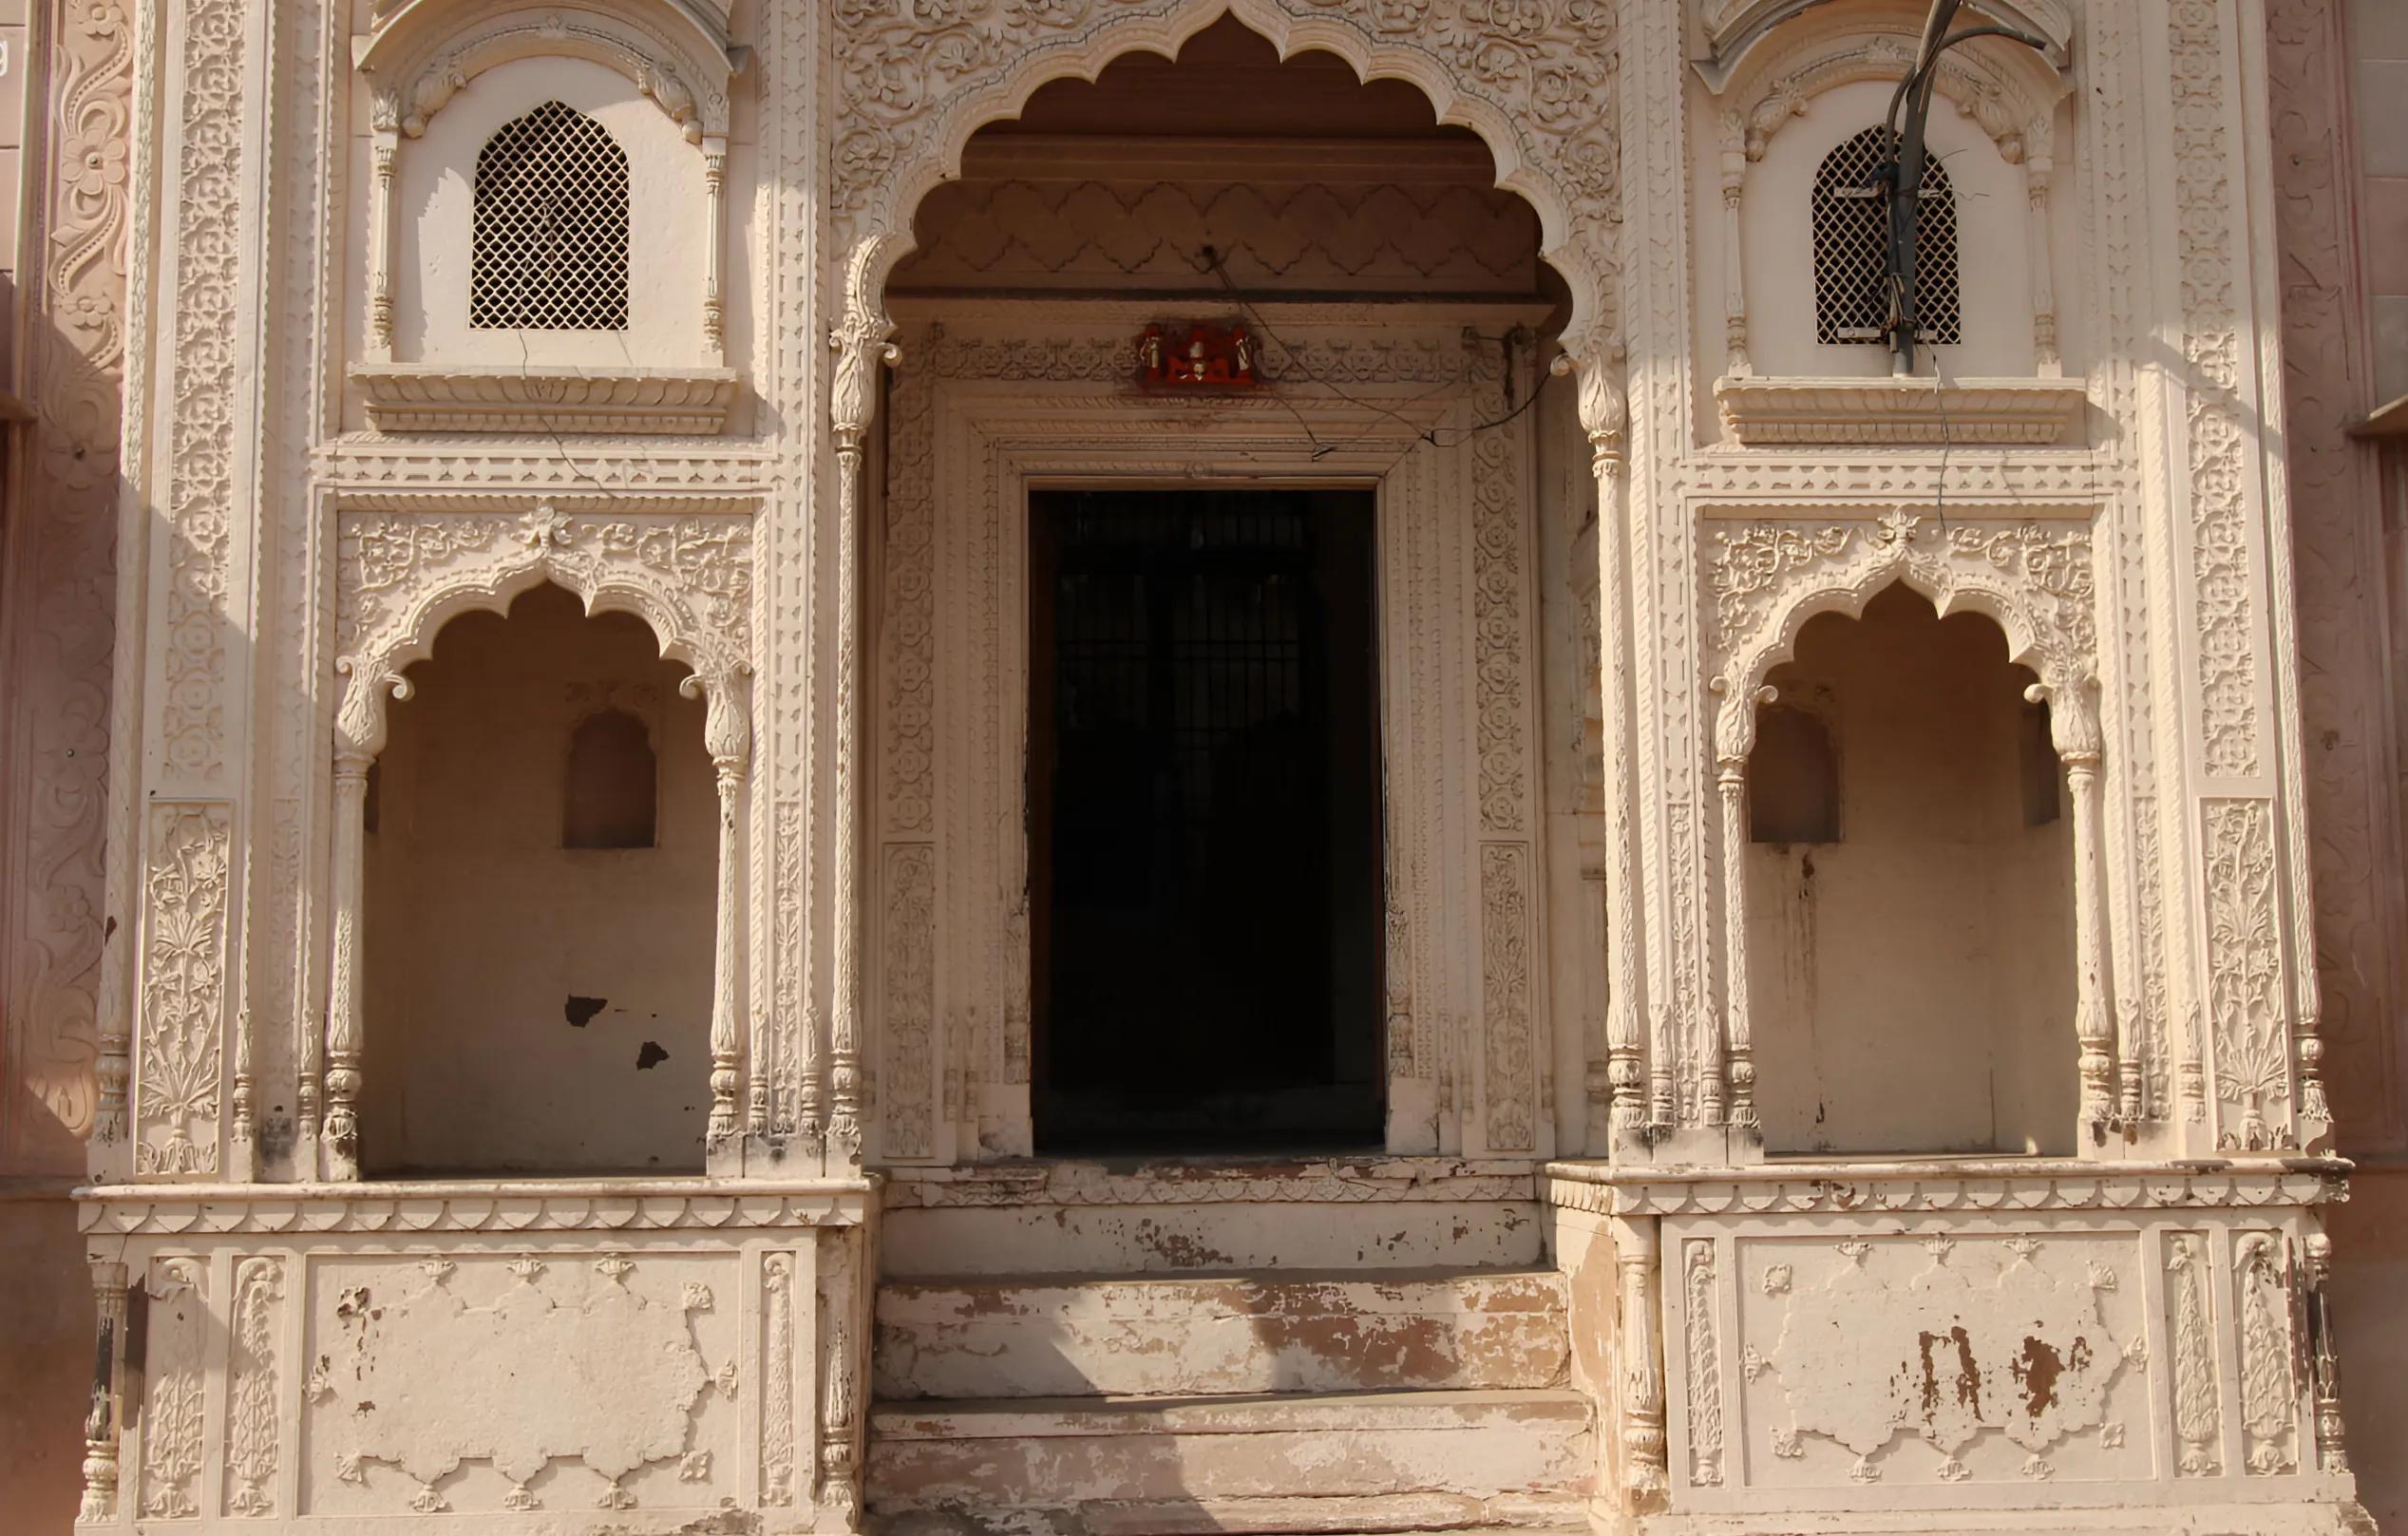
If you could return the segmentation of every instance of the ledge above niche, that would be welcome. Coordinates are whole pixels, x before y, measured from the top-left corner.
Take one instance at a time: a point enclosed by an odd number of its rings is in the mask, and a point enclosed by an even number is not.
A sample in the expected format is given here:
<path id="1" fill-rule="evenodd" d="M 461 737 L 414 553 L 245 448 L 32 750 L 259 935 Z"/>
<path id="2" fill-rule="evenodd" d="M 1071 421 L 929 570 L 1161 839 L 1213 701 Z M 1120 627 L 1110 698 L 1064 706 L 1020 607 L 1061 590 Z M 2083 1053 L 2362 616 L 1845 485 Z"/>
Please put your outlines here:
<path id="1" fill-rule="evenodd" d="M 1751 446 L 1816 445 L 1977 446 L 2054 446 L 2080 421 L 2088 392 L 2079 379 L 1971 379 L 1940 384 L 1918 378 L 1768 378 L 1726 375 L 1715 385 L 1723 428 L 1739 446 Z"/>
<path id="2" fill-rule="evenodd" d="M 647 435 L 715 435 L 724 431 L 737 395 L 737 374 L 730 369 L 597 369 L 574 367 L 478 368 L 431 365 L 353 365 L 349 375 L 365 392 L 369 424 L 383 432 L 599 433 Z"/>

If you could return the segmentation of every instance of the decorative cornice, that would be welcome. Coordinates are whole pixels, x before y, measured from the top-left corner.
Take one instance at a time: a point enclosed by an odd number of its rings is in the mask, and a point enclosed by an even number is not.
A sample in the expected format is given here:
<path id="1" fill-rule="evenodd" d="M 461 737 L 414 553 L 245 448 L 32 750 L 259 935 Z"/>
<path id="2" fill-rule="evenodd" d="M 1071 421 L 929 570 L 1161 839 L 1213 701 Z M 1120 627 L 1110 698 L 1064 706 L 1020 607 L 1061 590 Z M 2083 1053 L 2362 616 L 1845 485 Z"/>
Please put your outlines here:
<path id="1" fill-rule="evenodd" d="M 1715 386 L 1724 429 L 1743 446 L 1871 445 L 2051 446 L 2079 423 L 2086 402 L 2086 386 L 2078 379 L 1964 380 L 1944 384 L 1918 379 L 1723 377 Z"/>
<path id="2" fill-rule="evenodd" d="M 364 390 L 370 424 L 384 432 L 594 433 L 707 436 L 724 431 L 737 394 L 738 375 L 728 369 L 656 370 L 652 369 L 598 370 L 578 367 L 483 368 L 382 364 L 351 366 L 350 378 Z"/>
<path id="3" fill-rule="evenodd" d="M 1584 1162 L 1549 1162 L 1540 1172 L 1541 1196 L 1549 1205 L 1611 1216 L 1775 1216 L 1813 1213 L 1858 1213 L 2095 1211 L 2102 1212 L 2321 1205 L 2345 1201 L 2351 1163 L 2332 1157 L 2101 1164 L 2066 1159 L 1998 1159 L 1766 1164 L 1740 1167 L 1618 1167 Z"/>
<path id="4" fill-rule="evenodd" d="M 534 1233 L 782 1228 L 856 1224 L 863 1220 L 876 1185 L 860 1179 L 742 1183 L 658 1179 L 654 1180 L 455 1180 L 359 1184 L 101 1185 L 76 1189 L 79 1229 L 88 1235 L 209 1237 L 233 1234 L 320 1234 Z"/>

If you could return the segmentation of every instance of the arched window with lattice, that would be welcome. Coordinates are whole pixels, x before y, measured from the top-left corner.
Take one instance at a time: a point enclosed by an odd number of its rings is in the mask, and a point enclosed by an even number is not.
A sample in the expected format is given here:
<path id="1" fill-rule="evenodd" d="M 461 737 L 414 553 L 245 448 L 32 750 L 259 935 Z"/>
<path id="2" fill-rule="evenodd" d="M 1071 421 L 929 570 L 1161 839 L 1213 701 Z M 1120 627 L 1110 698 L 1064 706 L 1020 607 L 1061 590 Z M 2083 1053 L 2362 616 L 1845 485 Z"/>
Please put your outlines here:
<path id="1" fill-rule="evenodd" d="M 630 198 L 628 155 L 602 124 L 557 101 L 548 101 L 496 131 L 478 155 L 474 182 L 470 323 L 474 328 L 562 331 L 622 331 L 628 329 Z"/>
<path id="2" fill-rule="evenodd" d="M 1884 193 L 1874 174 L 1888 158 L 1889 130 L 1877 125 L 1839 143 L 1820 161 L 1811 199 L 1817 341 L 1825 345 L 1883 344 L 1887 339 L 1890 309 L 1887 278 L 1887 221 Z M 1940 158 L 1928 161 L 1920 193 L 1922 211 L 1917 242 L 1918 337 L 1926 344 L 1954 345 L 1962 342 L 1957 209 L 1948 174 Z"/>

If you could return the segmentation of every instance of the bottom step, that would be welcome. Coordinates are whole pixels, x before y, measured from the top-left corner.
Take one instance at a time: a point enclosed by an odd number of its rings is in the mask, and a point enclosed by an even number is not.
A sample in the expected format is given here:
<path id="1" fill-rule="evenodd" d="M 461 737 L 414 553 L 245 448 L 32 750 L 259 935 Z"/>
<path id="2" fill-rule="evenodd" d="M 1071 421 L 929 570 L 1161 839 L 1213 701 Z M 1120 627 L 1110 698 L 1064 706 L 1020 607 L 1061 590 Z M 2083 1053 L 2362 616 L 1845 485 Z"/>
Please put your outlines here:
<path id="1" fill-rule="evenodd" d="M 888 1532 L 1006 1531 L 1035 1536 L 1243 1536 L 1581 1526 L 1593 1458 L 1587 1403 L 1571 1391 L 1503 1390 L 1327 1394 L 1158 1399 L 1026 1399 L 879 1405 L 872 1410 L 866 1483 L 870 1509 Z"/>
<path id="2" fill-rule="evenodd" d="M 1552 1503 L 1529 1513 L 1545 1516 L 1542 1525 L 1507 1525 L 1466 1505 L 1404 1496 L 1392 1498 L 1305 1498 L 1146 1503 L 1097 1503 L 1071 1509 L 917 1510 L 877 1517 L 873 1527 L 880 1536 L 1417 1536 L 1418 1532 L 1450 1536 L 1591 1536 L 1578 1502 Z"/>

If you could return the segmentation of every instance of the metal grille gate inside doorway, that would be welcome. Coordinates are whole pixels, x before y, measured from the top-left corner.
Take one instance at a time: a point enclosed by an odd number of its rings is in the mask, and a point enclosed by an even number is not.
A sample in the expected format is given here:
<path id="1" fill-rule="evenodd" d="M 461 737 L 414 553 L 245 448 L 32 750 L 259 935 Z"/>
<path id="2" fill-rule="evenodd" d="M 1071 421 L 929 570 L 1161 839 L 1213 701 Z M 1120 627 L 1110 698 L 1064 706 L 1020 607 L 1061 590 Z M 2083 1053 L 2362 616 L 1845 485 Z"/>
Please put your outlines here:
<path id="1" fill-rule="evenodd" d="M 1285 489 L 1241 491 L 1082 490 L 1033 496 L 1032 889 L 1035 1042 L 1033 1080 L 1038 1150 L 1212 1150 L 1378 1146 L 1381 1134 L 1379 1017 L 1381 850 L 1371 491 Z"/>

